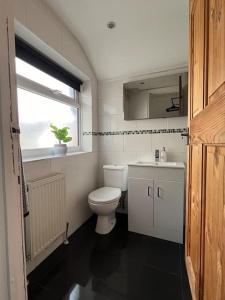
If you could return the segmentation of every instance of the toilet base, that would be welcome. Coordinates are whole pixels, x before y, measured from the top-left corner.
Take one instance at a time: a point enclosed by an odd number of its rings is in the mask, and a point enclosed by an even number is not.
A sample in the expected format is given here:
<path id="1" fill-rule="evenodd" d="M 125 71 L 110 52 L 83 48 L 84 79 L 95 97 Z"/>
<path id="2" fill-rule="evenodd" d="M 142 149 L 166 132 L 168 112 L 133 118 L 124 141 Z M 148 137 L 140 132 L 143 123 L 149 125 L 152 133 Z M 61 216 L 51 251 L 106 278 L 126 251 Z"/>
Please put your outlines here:
<path id="1" fill-rule="evenodd" d="M 96 233 L 104 235 L 110 233 L 112 231 L 116 224 L 116 220 L 115 213 L 111 214 L 113 215 L 105 216 L 101 216 L 99 215 L 97 219 L 97 224 L 95 229 Z"/>

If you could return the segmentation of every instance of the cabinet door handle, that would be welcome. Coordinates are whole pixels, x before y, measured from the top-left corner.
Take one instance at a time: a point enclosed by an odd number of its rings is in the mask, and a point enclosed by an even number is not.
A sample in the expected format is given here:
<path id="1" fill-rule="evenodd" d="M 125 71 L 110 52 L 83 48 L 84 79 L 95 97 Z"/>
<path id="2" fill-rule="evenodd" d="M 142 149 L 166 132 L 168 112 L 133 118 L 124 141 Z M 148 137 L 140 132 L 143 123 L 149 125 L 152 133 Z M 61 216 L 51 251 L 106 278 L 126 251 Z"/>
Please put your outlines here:
<path id="1" fill-rule="evenodd" d="M 150 187 L 148 185 L 148 196 L 150 196 Z"/>
<path id="2" fill-rule="evenodd" d="M 161 187 L 157 187 L 157 197 L 161 199 L 165 198 L 164 197 L 164 191 Z"/>
<path id="3" fill-rule="evenodd" d="M 153 195 L 152 191 L 153 193 L 153 187 L 152 186 L 148 186 L 148 192 L 147 190 L 148 197 L 153 197 L 152 193 Z"/>

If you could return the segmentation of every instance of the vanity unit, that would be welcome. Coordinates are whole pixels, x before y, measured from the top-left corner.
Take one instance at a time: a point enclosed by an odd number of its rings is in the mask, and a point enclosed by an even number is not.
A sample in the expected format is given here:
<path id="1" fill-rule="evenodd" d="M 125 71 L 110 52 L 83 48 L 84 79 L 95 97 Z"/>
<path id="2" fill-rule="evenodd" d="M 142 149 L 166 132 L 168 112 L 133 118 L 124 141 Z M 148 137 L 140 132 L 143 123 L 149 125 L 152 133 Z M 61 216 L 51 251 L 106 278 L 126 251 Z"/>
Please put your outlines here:
<path id="1" fill-rule="evenodd" d="M 128 227 L 129 231 L 172 241 L 179 243 L 183 243 L 184 206 L 184 189 L 185 167 L 184 163 L 168 162 L 136 162 L 128 165 Z"/>

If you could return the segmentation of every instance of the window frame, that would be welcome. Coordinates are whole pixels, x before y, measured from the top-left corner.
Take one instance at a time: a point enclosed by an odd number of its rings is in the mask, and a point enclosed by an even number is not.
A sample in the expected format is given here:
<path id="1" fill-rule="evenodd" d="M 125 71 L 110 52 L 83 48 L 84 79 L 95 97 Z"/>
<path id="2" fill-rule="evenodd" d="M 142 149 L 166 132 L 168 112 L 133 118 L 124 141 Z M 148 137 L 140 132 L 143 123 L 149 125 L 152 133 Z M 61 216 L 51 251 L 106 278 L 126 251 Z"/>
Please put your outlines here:
<path id="1" fill-rule="evenodd" d="M 16 74 L 17 84 L 17 88 L 23 89 L 28 91 L 50 99 L 70 106 L 77 109 L 77 131 L 78 145 L 77 147 L 73 146 L 68 147 L 68 153 L 75 153 L 81 151 L 81 128 L 80 124 L 81 120 L 81 106 L 79 102 L 79 92 L 74 89 L 74 97 L 72 98 L 61 93 L 60 91 L 52 89 L 18 74 Z M 53 151 L 54 146 L 48 148 L 44 148 L 22 149 L 22 155 L 24 159 L 30 159 L 34 158 L 52 157 L 54 156 Z"/>

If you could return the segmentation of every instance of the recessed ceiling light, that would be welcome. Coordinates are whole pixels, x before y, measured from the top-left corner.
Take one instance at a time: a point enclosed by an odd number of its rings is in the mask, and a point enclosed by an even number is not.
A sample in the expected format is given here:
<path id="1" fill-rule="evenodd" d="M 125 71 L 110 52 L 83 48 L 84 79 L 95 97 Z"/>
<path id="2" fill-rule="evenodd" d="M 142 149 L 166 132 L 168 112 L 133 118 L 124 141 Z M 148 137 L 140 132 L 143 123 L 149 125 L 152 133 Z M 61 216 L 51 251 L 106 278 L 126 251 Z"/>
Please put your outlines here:
<path id="1" fill-rule="evenodd" d="M 112 21 L 111 21 L 107 23 L 107 27 L 110 29 L 112 29 L 116 27 L 116 23 Z"/>

